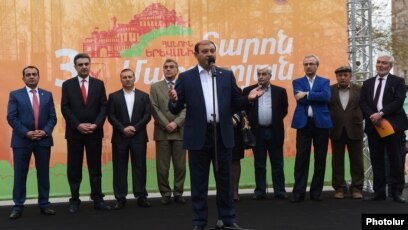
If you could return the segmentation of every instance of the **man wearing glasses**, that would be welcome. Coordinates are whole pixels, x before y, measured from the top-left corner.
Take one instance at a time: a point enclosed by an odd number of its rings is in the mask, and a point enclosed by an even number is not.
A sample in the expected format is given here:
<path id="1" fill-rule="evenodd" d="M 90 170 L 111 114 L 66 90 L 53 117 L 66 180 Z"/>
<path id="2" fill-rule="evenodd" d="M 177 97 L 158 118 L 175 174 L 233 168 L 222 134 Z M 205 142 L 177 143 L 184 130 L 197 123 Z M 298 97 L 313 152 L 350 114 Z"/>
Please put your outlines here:
<path id="1" fill-rule="evenodd" d="M 168 93 L 169 89 L 173 89 L 178 72 L 178 63 L 172 59 L 166 59 L 163 65 L 163 72 L 165 79 L 155 83 L 151 86 L 150 93 L 150 98 L 152 109 L 152 114 L 154 118 L 154 138 L 156 142 L 156 163 L 157 177 L 159 190 L 162 196 L 161 203 L 165 205 L 169 204 L 171 200 L 171 195 L 173 194 L 175 203 L 185 204 L 186 200 L 182 196 L 184 189 L 184 185 L 186 170 L 186 153 L 183 147 L 183 129 L 185 117 L 185 109 L 180 113 L 176 115 L 172 114 L 168 109 L 168 105 L 169 97 Z M 169 177 L 170 161 L 172 161 L 174 170 L 174 187 L 171 189 L 169 182 Z"/>
<path id="2" fill-rule="evenodd" d="M 310 158 L 311 146 L 313 141 L 315 163 L 313 176 L 310 188 L 310 199 L 316 201 L 322 201 L 321 197 L 324 179 L 326 159 L 328 145 L 329 131 L 332 127 L 332 123 L 328 106 L 331 96 L 329 80 L 325 78 L 321 77 L 316 74 L 319 64 L 319 58 L 314 55 L 306 55 L 303 61 L 305 76 L 292 81 L 295 98 L 297 102 L 294 114 L 291 127 L 297 129 L 296 141 L 295 178 L 295 185 L 294 183 L 292 202 L 297 203 L 303 201 L 305 197 L 307 183 Z"/>

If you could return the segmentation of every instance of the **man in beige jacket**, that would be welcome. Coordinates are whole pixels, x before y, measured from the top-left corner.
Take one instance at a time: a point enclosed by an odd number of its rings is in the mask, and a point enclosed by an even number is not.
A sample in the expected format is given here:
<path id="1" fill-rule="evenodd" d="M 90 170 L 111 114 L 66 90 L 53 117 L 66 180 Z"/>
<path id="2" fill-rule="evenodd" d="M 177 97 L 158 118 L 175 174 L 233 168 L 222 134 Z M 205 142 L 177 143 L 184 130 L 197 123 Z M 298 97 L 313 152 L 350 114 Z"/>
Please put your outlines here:
<path id="1" fill-rule="evenodd" d="M 176 77 L 178 73 L 178 63 L 172 59 L 166 59 L 163 65 L 163 71 L 165 79 L 153 84 L 150 91 L 150 97 L 152 108 L 152 113 L 154 120 L 154 139 L 156 142 L 156 164 L 158 184 L 159 190 L 162 196 L 161 203 L 165 205 L 170 203 L 172 192 L 174 197 L 174 202 L 182 204 L 186 203 L 186 200 L 182 196 L 184 190 L 184 186 L 186 167 L 186 153 L 182 146 L 183 140 L 183 128 L 185 117 L 185 109 L 180 114 L 176 115 L 172 114 L 168 109 L 168 104 L 169 98 L 168 93 L 169 89 L 173 88 L 175 83 Z M 173 189 L 170 187 L 169 180 L 170 161 L 172 160 L 174 171 L 174 185 Z"/>

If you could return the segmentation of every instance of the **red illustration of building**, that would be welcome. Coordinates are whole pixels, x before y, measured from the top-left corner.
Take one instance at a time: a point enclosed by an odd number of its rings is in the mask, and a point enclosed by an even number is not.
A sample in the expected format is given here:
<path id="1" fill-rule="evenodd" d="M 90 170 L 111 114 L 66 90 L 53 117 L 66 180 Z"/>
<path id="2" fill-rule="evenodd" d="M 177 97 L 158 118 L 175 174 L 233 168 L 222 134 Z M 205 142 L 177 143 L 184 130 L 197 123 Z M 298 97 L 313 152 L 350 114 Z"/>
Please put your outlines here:
<path id="1" fill-rule="evenodd" d="M 181 17 L 177 17 L 175 10 L 168 10 L 166 7 L 159 3 L 153 3 L 147 7 L 138 15 L 134 15 L 132 20 L 131 20 L 126 24 L 118 24 L 116 17 L 112 17 L 112 28 L 108 31 L 98 31 L 98 27 L 92 32 L 91 37 L 86 38 L 83 44 L 83 51 L 93 57 L 99 58 L 102 57 L 120 57 L 120 50 L 129 49 L 132 45 L 140 42 L 140 36 L 149 32 L 155 29 L 164 28 L 168 27 L 172 25 L 187 26 L 187 22 Z"/>

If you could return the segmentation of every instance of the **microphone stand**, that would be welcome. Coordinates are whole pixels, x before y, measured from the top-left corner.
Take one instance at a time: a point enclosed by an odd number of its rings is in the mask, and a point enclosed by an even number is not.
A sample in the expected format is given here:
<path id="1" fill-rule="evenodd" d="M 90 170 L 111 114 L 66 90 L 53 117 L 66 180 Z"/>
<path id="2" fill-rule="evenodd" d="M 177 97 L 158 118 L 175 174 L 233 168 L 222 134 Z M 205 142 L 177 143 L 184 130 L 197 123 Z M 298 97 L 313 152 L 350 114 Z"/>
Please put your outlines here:
<path id="1" fill-rule="evenodd" d="M 213 112 L 211 115 L 213 119 L 212 120 L 213 129 L 214 145 L 214 156 L 215 154 L 214 162 L 215 160 L 214 164 L 216 175 L 216 186 L 218 186 L 218 162 L 217 134 L 217 130 L 216 104 L 215 106 L 216 100 L 216 92 L 215 85 L 216 75 L 216 71 L 212 71 L 212 92 L 213 108 Z M 215 70 L 215 66 L 213 69 Z"/>
<path id="2" fill-rule="evenodd" d="M 215 66 L 211 66 L 212 82 L 212 88 L 213 112 L 211 115 L 213 119 L 212 121 L 214 141 L 214 160 L 215 176 L 216 186 L 217 190 L 219 188 L 218 181 L 219 176 L 218 173 L 219 169 L 218 162 L 218 150 L 217 135 L 216 108 L 215 104 L 216 100 L 216 96 L 215 91 L 216 93 L 215 85 L 216 75 L 217 75 Z M 218 220 L 215 227 L 206 229 L 209 230 L 224 230 L 222 229 L 229 230 L 251 230 L 253 229 L 249 229 L 230 227 L 224 226 L 224 224 L 222 220 Z M 210 65 L 214 65 L 214 63 L 209 63 Z"/>

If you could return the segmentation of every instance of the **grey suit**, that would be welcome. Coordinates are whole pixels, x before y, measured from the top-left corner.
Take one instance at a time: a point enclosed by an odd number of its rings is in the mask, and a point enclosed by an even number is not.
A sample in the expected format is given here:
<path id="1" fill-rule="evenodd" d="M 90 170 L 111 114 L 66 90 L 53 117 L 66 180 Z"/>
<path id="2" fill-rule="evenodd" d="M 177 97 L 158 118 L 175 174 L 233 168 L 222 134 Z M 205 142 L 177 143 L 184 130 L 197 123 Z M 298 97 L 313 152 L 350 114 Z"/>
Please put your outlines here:
<path id="1" fill-rule="evenodd" d="M 169 88 L 166 80 L 163 80 L 152 85 L 150 91 L 150 100 L 152 108 L 152 113 L 154 120 L 154 139 L 156 142 L 156 163 L 157 177 L 159 190 L 162 196 L 171 196 L 172 190 L 169 184 L 169 178 L 170 160 L 172 160 L 174 171 L 174 181 L 173 196 L 181 196 L 184 190 L 184 185 L 186 170 L 186 153 L 182 146 L 185 116 L 185 109 L 179 114 L 175 115 L 170 112 L 168 108 L 168 104 L 169 98 L 168 94 Z M 170 133 L 166 131 L 166 126 L 171 122 L 175 122 L 177 125 L 177 131 Z"/>
<path id="2" fill-rule="evenodd" d="M 359 105 L 359 102 L 361 87 L 351 82 L 349 89 L 349 99 L 346 108 L 344 109 L 341 102 L 339 94 L 340 90 L 338 84 L 331 85 L 331 94 L 332 96 L 329 104 L 331 116 L 333 122 L 333 126 L 330 135 L 332 146 L 332 168 L 333 172 L 332 177 L 332 185 L 336 191 L 346 192 L 347 186 L 344 177 L 344 163 L 345 147 L 347 146 L 350 162 L 350 171 L 352 179 L 350 188 L 352 192 L 354 191 L 361 192 L 363 186 L 364 178 L 363 157 L 362 153 L 363 145 L 363 138 L 364 134 L 363 129 L 363 115 Z"/>

